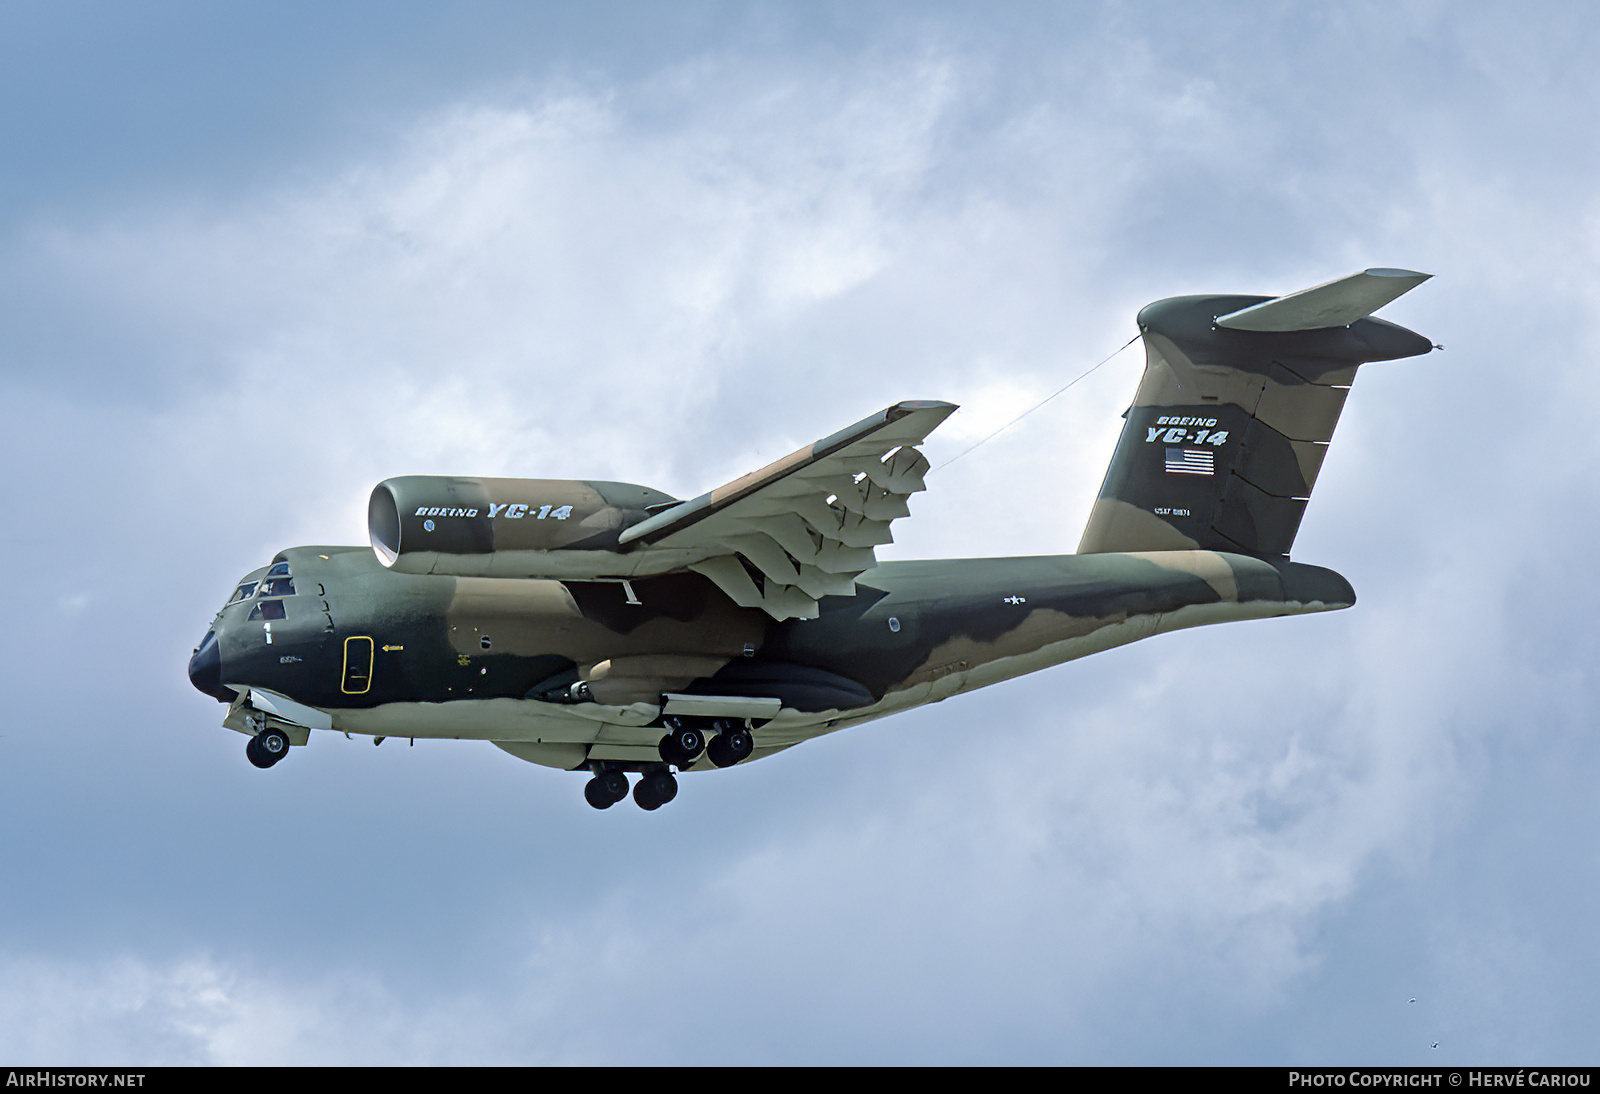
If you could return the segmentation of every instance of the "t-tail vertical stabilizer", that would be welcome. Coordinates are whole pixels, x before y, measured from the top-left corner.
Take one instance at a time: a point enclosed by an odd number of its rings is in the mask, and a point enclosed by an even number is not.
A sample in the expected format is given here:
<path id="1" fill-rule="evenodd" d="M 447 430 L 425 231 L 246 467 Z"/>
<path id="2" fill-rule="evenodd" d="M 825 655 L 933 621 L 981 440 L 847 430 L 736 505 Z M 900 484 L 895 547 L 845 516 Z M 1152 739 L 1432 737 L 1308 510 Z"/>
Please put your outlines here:
<path id="1" fill-rule="evenodd" d="M 1167 298 L 1146 306 L 1137 316 L 1147 355 L 1147 366 L 1078 550 L 1085 553 L 1204 549 L 1273 559 L 1288 555 L 1348 391 L 1361 364 L 1421 355 L 1433 348 L 1427 337 L 1369 315 L 1431 275 L 1380 267 L 1283 297 L 1217 295 Z"/>

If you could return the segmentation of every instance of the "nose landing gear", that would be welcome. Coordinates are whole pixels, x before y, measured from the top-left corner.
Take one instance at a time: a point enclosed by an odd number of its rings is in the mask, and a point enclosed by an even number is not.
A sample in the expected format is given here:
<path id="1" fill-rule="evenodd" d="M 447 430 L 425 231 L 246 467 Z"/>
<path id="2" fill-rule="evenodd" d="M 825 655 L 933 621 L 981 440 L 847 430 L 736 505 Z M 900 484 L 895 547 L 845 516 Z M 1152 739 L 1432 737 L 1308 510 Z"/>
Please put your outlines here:
<path id="1" fill-rule="evenodd" d="M 258 768 L 270 768 L 287 756 L 291 743 L 288 733 L 281 728 L 269 726 L 265 715 L 258 711 L 248 711 L 247 724 L 252 735 L 247 742 L 245 752 L 250 763 Z"/>
<path id="2" fill-rule="evenodd" d="M 253 765 L 259 768 L 270 768 L 283 759 L 288 753 L 290 741 L 286 733 L 280 729 L 272 728 L 264 728 L 248 740 L 246 747 L 246 756 Z"/>

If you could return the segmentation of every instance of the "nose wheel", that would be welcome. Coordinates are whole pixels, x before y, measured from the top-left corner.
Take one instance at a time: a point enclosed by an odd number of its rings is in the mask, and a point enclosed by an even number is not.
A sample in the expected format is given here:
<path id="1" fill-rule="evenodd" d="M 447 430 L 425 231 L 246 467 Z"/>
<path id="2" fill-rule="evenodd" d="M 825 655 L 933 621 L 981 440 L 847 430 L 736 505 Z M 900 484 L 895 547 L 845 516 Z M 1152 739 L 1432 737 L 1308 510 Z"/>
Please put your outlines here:
<path id="1" fill-rule="evenodd" d="M 290 742 L 286 733 L 279 729 L 269 727 L 261 730 L 247 742 L 245 751 L 249 761 L 258 768 L 270 768 L 283 759 L 288 753 Z"/>

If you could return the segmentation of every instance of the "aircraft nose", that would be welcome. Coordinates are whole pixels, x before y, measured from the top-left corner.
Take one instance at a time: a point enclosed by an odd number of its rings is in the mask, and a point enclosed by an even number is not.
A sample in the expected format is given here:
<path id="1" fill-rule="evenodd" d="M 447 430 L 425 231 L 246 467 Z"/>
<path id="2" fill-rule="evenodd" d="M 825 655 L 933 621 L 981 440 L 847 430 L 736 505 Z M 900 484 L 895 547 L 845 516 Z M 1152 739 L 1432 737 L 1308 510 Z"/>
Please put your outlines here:
<path id="1" fill-rule="evenodd" d="M 232 702 L 235 697 L 234 693 L 222 685 L 220 646 L 215 632 L 208 632 L 205 638 L 193 654 L 189 663 L 189 677 L 193 686 L 203 693 L 214 697 L 223 702 Z"/>

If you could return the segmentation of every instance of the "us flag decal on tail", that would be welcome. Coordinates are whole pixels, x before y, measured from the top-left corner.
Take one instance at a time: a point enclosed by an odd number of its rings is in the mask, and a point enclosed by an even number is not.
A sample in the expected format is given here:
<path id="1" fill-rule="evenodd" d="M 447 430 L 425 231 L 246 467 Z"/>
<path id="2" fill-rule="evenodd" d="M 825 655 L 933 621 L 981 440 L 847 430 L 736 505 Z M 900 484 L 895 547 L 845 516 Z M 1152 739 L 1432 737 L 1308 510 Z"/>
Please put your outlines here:
<path id="1" fill-rule="evenodd" d="M 1193 474 L 1210 476 L 1214 474 L 1214 455 L 1211 450 L 1171 447 L 1166 447 L 1165 452 L 1165 471 L 1170 474 Z"/>

